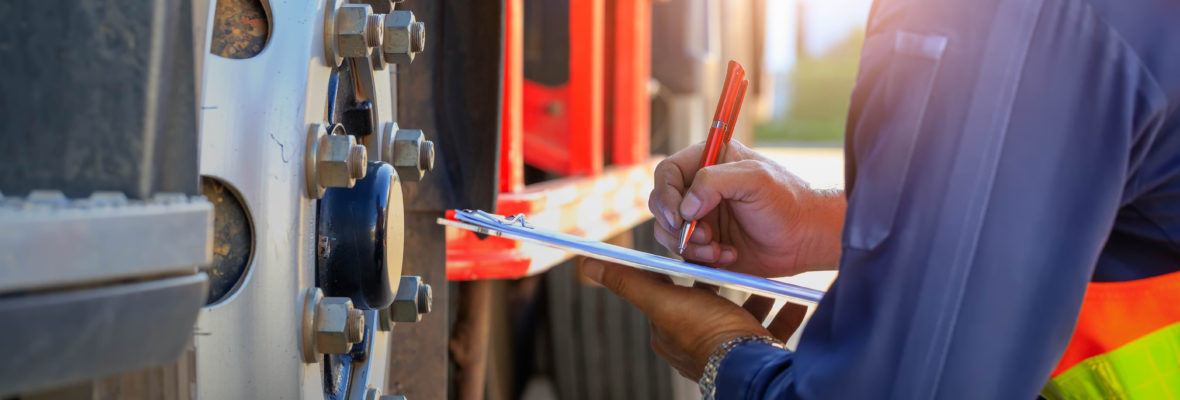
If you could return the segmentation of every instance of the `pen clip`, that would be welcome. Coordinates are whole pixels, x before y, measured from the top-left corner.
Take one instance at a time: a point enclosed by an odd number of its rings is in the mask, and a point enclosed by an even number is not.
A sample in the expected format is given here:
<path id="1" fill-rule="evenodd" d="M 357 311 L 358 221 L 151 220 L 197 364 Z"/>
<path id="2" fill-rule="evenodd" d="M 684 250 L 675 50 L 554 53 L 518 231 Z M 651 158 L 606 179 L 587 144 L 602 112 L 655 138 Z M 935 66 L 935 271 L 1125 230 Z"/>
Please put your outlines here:
<path id="1" fill-rule="evenodd" d="M 744 68 L 736 61 L 730 60 L 728 66 L 722 89 L 719 96 L 718 101 L 713 120 L 716 121 L 727 122 L 727 118 L 732 111 L 733 106 L 738 86 L 744 79 L 745 75 Z"/>
<path id="2" fill-rule="evenodd" d="M 749 81 L 744 79 L 739 84 L 733 104 L 724 123 L 725 136 L 722 141 L 723 144 L 727 144 L 732 137 L 733 133 L 748 87 Z"/>

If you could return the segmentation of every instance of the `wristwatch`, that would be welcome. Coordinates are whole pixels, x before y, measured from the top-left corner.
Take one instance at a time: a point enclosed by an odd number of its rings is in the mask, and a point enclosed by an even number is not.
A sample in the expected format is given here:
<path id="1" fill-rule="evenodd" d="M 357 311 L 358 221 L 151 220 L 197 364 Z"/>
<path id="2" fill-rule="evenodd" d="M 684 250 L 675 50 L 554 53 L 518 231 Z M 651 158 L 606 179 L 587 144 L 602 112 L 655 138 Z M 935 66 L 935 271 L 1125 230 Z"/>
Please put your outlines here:
<path id="1" fill-rule="evenodd" d="M 702 400 L 714 400 L 716 389 L 716 378 L 720 364 L 727 354 L 731 350 L 739 345 L 750 342 L 759 342 L 767 344 L 780 349 L 785 349 L 785 344 L 781 341 L 771 336 L 765 335 L 748 335 L 729 340 L 725 342 L 716 350 L 711 355 L 708 360 L 698 384 L 702 395 Z"/>

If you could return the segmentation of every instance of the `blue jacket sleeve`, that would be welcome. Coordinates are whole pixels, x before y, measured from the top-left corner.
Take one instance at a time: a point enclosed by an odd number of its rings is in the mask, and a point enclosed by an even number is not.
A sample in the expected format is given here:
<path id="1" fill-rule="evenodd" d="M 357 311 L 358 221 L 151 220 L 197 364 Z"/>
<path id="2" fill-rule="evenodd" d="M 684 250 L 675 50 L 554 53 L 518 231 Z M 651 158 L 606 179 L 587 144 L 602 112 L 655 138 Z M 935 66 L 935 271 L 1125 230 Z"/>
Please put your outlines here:
<path id="1" fill-rule="evenodd" d="M 735 348 L 719 368 L 717 399 L 794 398 L 1033 398 L 1045 383 L 1069 340 L 1084 292 L 1120 210 L 1129 198 L 1126 188 L 1160 128 L 1168 100 L 1143 62 L 1086 0 L 904 1 L 883 0 L 874 5 L 848 120 L 846 143 L 848 206 L 839 276 L 807 325 L 795 354 L 752 343 Z"/>

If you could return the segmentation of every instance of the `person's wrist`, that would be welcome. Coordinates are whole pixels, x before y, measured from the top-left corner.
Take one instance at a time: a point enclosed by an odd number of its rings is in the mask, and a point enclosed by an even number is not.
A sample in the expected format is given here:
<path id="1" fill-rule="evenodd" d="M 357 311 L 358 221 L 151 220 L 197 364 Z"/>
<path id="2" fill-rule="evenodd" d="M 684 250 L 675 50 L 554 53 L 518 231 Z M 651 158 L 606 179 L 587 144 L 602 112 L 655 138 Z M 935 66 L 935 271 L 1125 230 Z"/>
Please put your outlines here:
<path id="1" fill-rule="evenodd" d="M 806 271 L 833 270 L 838 267 L 842 249 L 841 240 L 846 203 L 843 191 L 838 189 L 809 189 L 810 193 L 806 197 L 806 204 L 801 204 L 806 226 L 806 236 L 802 247 L 804 264 Z"/>
<path id="2" fill-rule="evenodd" d="M 716 381 L 720 368 L 722 362 L 731 350 L 743 344 L 750 343 L 764 343 L 779 348 L 785 348 L 785 344 L 781 341 L 769 335 L 757 334 L 750 334 L 727 340 L 717 347 L 709 357 L 699 380 L 698 385 L 702 395 L 702 400 L 714 400 L 716 391 Z"/>

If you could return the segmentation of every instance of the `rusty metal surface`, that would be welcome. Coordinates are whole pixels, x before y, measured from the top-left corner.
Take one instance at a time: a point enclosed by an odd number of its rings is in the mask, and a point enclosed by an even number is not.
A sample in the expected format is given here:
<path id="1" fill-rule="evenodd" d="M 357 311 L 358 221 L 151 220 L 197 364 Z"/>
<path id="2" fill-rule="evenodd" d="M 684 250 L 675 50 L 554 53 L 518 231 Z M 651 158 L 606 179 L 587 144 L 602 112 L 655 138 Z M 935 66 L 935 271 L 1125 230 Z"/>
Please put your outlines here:
<path id="1" fill-rule="evenodd" d="M 201 267 L 200 270 L 209 276 L 209 291 L 206 304 L 212 304 L 219 301 L 229 295 L 245 275 L 253 249 L 253 231 L 247 211 L 236 193 L 222 182 L 213 178 L 203 177 L 201 181 L 201 193 L 213 204 L 214 220 L 213 263 Z"/>
<path id="2" fill-rule="evenodd" d="M 270 32 L 270 25 L 267 13 L 260 0 L 217 0 L 216 5 L 210 50 L 211 54 L 234 59 L 247 59 L 259 54 L 265 46 Z"/>

